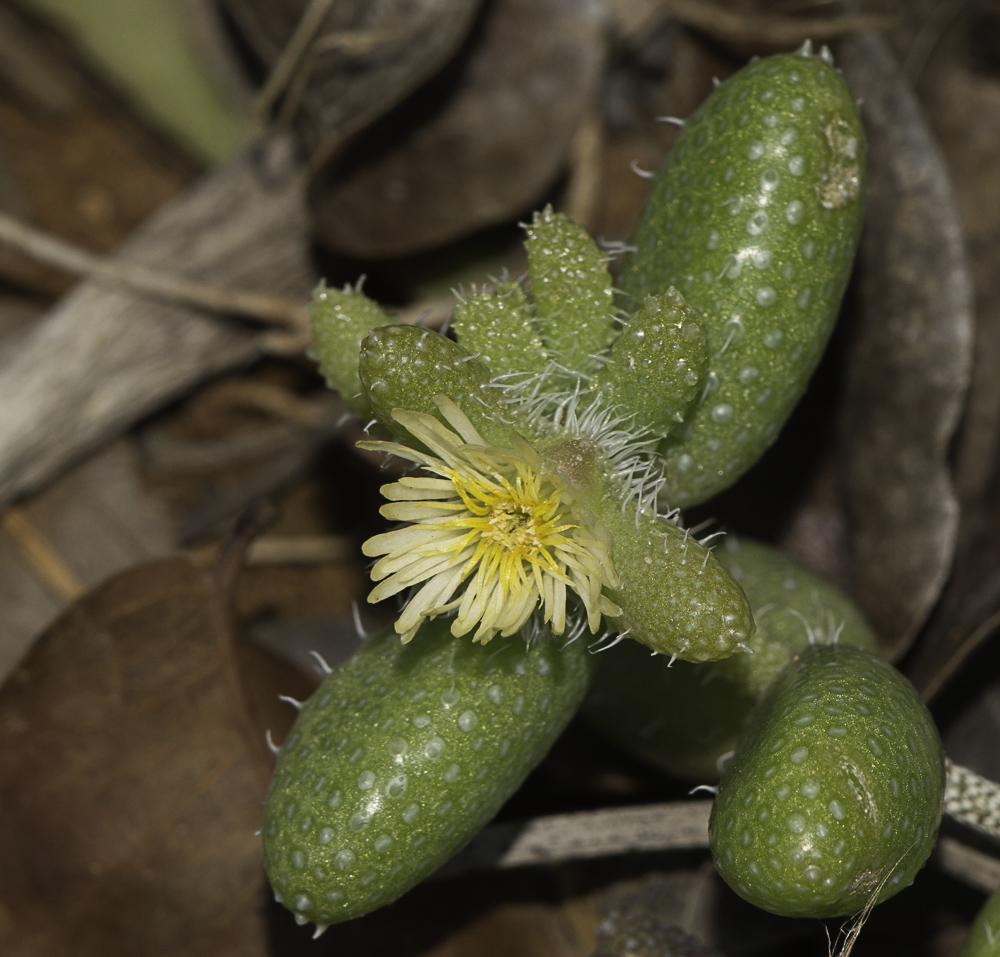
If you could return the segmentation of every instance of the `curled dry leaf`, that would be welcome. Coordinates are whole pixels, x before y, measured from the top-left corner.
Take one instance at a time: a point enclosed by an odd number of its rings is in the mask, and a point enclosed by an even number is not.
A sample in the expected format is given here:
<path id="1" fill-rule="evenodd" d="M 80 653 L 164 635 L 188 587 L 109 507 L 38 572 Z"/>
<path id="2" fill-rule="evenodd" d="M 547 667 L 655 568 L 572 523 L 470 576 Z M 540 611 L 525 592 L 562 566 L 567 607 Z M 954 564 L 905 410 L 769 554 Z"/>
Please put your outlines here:
<path id="1" fill-rule="evenodd" d="M 309 195 L 319 235 L 332 249 L 361 258 L 383 258 L 407 255 L 454 240 L 472 231 L 524 213 L 550 189 L 566 161 L 577 127 L 596 98 L 604 61 L 603 13 L 600 4 L 575 0 L 497 0 L 488 6 L 462 53 L 424 87 L 351 143 L 344 153 L 313 178 Z"/>
<path id="2" fill-rule="evenodd" d="M 976 294 L 976 343 L 969 400 L 955 448 L 955 482 L 962 508 L 954 573 L 912 661 L 911 678 L 926 697 L 935 694 L 979 644 L 994 634 L 1000 622 L 1000 501 L 997 491 L 1000 445 L 1000 294 L 996 278 L 1000 269 L 1000 199 L 994 186 L 1000 176 L 1000 81 L 990 41 L 1000 23 L 1000 11 L 969 5 L 968 15 L 931 62 L 921 87 L 927 112 L 950 167 L 968 243 Z M 993 730 L 985 740 L 994 742 Z"/>
<path id="3" fill-rule="evenodd" d="M 915 101 L 885 46 L 866 34 L 843 43 L 837 59 L 861 104 L 870 142 L 868 209 L 861 249 L 860 316 L 849 368 L 847 486 L 852 591 L 893 658 L 903 654 L 937 600 L 952 564 L 959 510 L 950 476 L 946 453 L 961 411 L 969 379 L 972 338 L 971 286 L 963 240 L 948 175 Z"/>
<path id="4" fill-rule="evenodd" d="M 255 836 L 270 763 L 241 691 L 218 589 L 184 560 L 174 559 L 138 567 L 115 578 L 74 605 L 54 625 L 0 691 L 0 953 L 46 957 L 116 957 L 120 955 L 262 955 L 267 953 L 262 911 L 265 890 L 259 841 Z"/>
<path id="5" fill-rule="evenodd" d="M 346 139 L 386 112 L 444 64 L 465 38 L 481 5 L 479 0 L 252 0 L 222 0 L 246 41 L 272 72 L 261 93 L 261 107 L 268 107 L 281 98 L 284 114 L 295 113 L 298 129 L 317 167 Z"/>
<path id="6" fill-rule="evenodd" d="M 11 349 L 0 356 L 0 392 L 18 399 L 0 406 L 0 504 L 39 488 L 67 465 L 204 380 L 257 359 L 270 342 L 260 332 L 224 318 L 90 281 L 80 284 Z M 308 255 L 308 222 L 302 198 L 302 172 L 292 155 L 290 141 L 282 138 L 268 149 L 248 148 L 149 218 L 121 249 L 120 258 L 220 286 L 263 290 L 305 298 L 315 280 Z"/>

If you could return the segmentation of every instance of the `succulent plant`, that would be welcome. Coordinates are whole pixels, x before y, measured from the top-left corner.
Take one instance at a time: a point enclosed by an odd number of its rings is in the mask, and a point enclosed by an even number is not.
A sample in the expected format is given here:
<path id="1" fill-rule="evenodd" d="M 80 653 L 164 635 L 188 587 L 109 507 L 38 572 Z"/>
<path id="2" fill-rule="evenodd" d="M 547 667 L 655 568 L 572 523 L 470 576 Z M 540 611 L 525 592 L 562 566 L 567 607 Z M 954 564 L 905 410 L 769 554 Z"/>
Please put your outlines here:
<path id="1" fill-rule="evenodd" d="M 309 700 L 281 753 L 265 812 L 267 867 L 275 892 L 300 920 L 324 925 L 380 907 L 431 872 L 481 827 L 545 752 L 585 695 L 593 670 L 583 635 L 597 636 L 590 651 L 628 642 L 630 666 L 680 686 L 712 674 L 742 690 L 707 746 L 668 742 L 694 772 L 714 766 L 751 709 L 753 729 L 726 770 L 713 827 L 716 860 L 738 893 L 780 912 L 843 913 L 907 884 L 931 848 L 940 814 L 943 763 L 933 726 L 894 671 L 848 642 L 870 647 L 873 637 L 844 598 L 757 545 L 719 558 L 684 526 L 678 509 L 704 500 L 734 482 L 770 445 L 804 389 L 829 337 L 850 269 L 863 217 L 865 144 L 854 99 L 825 49 L 817 56 L 807 43 L 797 52 L 755 61 L 717 88 L 687 123 L 655 181 L 616 295 L 602 254 L 583 228 L 547 208 L 527 226 L 528 284 L 504 281 L 459 303 L 450 334 L 396 324 L 357 288 L 318 291 L 314 304 L 315 354 L 330 384 L 389 435 L 362 442 L 419 468 L 384 487 L 383 515 L 399 525 L 367 541 L 377 600 L 400 594 L 408 598 L 394 627 L 372 639 Z M 852 749 L 877 747 L 901 761 L 874 776 L 871 808 L 900 822 L 888 836 L 850 802 L 850 784 L 799 759 L 851 740 Z M 866 724 L 821 709 L 842 706 L 831 683 L 885 686 L 885 713 Z M 830 612 L 811 625 L 812 605 L 788 598 L 784 617 L 760 599 L 777 575 L 791 578 Z M 756 875 L 740 848 L 766 846 L 774 832 L 780 874 Z M 776 818 L 794 784 L 796 803 L 779 825 L 745 817 L 765 808 Z M 806 832 L 828 843 L 818 864 L 796 840 Z M 813 813 L 812 784 L 829 791 L 824 816 Z"/>

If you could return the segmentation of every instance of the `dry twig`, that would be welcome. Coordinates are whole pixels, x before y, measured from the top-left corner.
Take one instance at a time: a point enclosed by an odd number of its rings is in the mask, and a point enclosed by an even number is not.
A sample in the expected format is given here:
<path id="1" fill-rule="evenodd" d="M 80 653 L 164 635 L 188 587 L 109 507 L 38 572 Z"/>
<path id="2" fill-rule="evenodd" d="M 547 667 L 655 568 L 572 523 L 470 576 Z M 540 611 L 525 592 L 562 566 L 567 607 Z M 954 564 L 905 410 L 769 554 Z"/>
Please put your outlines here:
<path id="1" fill-rule="evenodd" d="M 76 275 L 125 286 L 131 290 L 176 303 L 215 312 L 236 315 L 276 325 L 293 331 L 298 335 L 309 335 L 309 316 L 301 303 L 263 293 L 225 289 L 164 274 L 144 266 L 110 261 L 28 225 L 4 213 L 0 213 L 0 241 L 35 260 Z"/>
<path id="2" fill-rule="evenodd" d="M 10 506 L 0 516 L 0 525 L 12 538 L 26 561 L 48 588 L 59 598 L 68 602 L 73 601 L 85 594 L 88 589 L 49 540 L 34 524 L 22 509 L 16 506 Z"/>

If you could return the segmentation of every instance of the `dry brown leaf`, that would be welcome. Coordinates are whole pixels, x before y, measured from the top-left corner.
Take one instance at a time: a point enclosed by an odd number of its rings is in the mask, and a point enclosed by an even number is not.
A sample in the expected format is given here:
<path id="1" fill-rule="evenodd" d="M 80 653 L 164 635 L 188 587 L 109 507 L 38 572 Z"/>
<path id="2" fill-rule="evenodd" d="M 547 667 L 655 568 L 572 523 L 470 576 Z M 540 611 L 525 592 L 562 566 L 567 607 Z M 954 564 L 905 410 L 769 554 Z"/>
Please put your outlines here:
<path id="1" fill-rule="evenodd" d="M 262 91 L 267 106 L 282 98 L 281 111 L 297 117 L 297 126 L 317 167 L 347 138 L 390 109 L 438 69 L 452 55 L 467 34 L 482 3 L 476 0 L 310 0 L 223 0 L 244 39 L 273 73 Z"/>
<path id="2" fill-rule="evenodd" d="M 184 560 L 173 558 L 129 570 L 82 599 L 62 616 L 0 690 L 0 953 L 49 957 L 115 957 L 119 955 L 263 955 L 266 951 L 263 921 L 264 883 L 257 829 L 270 762 L 240 689 L 219 589 Z"/>
<path id="3" fill-rule="evenodd" d="M 309 193 L 319 235 L 334 250 L 360 258 L 384 258 L 407 255 L 447 243 L 480 228 L 522 214 L 541 201 L 565 165 L 577 126 L 596 98 L 606 52 L 599 6 L 567 0 L 500 0 L 490 5 L 462 53 L 420 90 L 355 140 L 341 157 L 313 180 Z"/>
<path id="4" fill-rule="evenodd" d="M 1000 73 L 997 69 L 995 40 L 1000 19 L 1000 9 L 971 5 L 966 16 L 932 60 L 921 86 L 928 117 L 937 134 L 950 168 L 967 238 L 976 295 L 976 343 L 969 400 L 955 448 L 955 482 L 962 508 L 954 574 L 912 663 L 911 677 L 926 696 L 935 694 L 979 644 L 994 634 L 1000 622 L 1000 537 L 1000 498 L 997 494 L 1000 446 L 1000 292 L 996 280 L 1000 262 L 1000 196 L 995 187 L 1000 171 Z"/>
<path id="5" fill-rule="evenodd" d="M 893 658 L 903 654 L 938 598 L 951 566 L 956 540 L 958 506 L 946 457 L 968 387 L 972 342 L 971 285 L 963 239 L 948 175 L 914 98 L 885 46 L 873 36 L 860 36 L 843 43 L 838 60 L 861 105 L 870 143 L 868 206 L 861 251 L 860 318 L 849 366 L 846 483 L 853 592 Z"/>

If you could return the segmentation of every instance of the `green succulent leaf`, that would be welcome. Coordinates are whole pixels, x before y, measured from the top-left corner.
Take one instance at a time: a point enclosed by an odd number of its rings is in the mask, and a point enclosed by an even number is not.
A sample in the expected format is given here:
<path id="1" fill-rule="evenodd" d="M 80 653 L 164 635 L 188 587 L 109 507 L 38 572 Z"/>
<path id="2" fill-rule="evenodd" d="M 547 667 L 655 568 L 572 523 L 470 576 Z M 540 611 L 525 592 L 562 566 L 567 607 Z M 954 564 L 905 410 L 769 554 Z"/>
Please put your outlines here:
<path id="1" fill-rule="evenodd" d="M 977 915 L 960 952 L 959 957 L 997 957 L 1000 953 L 1000 891 L 996 891 L 987 900 Z"/>
<path id="2" fill-rule="evenodd" d="M 313 344 L 310 354 L 318 362 L 328 385 L 339 393 L 346 403 L 360 416 L 371 417 L 371 406 L 363 391 L 358 372 L 358 356 L 362 342 L 371 330 L 392 321 L 379 305 L 355 288 L 348 286 L 341 290 L 329 288 L 322 281 L 314 291 L 310 309 L 313 339 Z"/>
<path id="3" fill-rule="evenodd" d="M 646 651 L 625 641 L 599 657 L 594 687 L 584 710 L 588 720 L 602 733 L 633 754 L 670 773 L 704 784 L 719 781 L 722 759 L 733 752 L 754 705 L 793 656 L 811 643 L 826 644 L 835 640 L 877 653 L 879 641 L 858 608 L 840 591 L 771 546 L 729 535 L 713 553 L 744 590 L 754 615 L 757 631 L 747 642 L 752 654 L 737 654 L 719 661 L 702 663 L 651 661 Z"/>
<path id="4" fill-rule="evenodd" d="M 609 597 L 623 609 L 620 617 L 607 618 L 609 626 L 657 653 L 693 662 L 712 661 L 743 651 L 754 630 L 753 616 L 743 590 L 706 547 L 672 522 L 645 509 L 623 508 L 610 496 L 595 503 L 595 514 L 613 538 L 613 563 L 622 583 L 619 590 L 608 590 Z"/>
<path id="5" fill-rule="evenodd" d="M 586 374 L 600 367 L 600 360 L 593 357 L 604 353 L 616 335 L 614 293 L 607 267 L 607 260 L 583 227 L 549 208 L 535 214 L 525 245 L 528 256 L 532 298 L 542 338 L 559 363 L 567 369 Z"/>
<path id="6" fill-rule="evenodd" d="M 477 295 L 465 298 L 456 307 L 452 328 L 460 344 L 470 352 L 476 354 L 490 369 L 495 376 L 540 373 L 548 366 L 550 359 L 535 327 L 534 312 L 519 283 L 506 282 L 498 285 L 495 291 L 485 291 Z"/>
<path id="7" fill-rule="evenodd" d="M 521 637 L 497 638 L 487 647 L 452 638 L 446 619 L 427 624 L 416 641 L 404 646 L 391 628 L 379 632 L 327 678 L 303 708 L 280 753 L 265 808 L 263 833 L 266 869 L 277 898 L 301 918 L 325 925 L 359 916 L 394 900 L 438 868 L 485 825 L 548 751 L 578 707 L 591 677 L 591 659 L 581 641 L 562 649 L 562 642 L 538 640 L 527 646 Z"/>
<path id="8" fill-rule="evenodd" d="M 646 297 L 645 302 L 631 317 L 610 352 L 607 364 L 594 378 L 594 389 L 606 392 L 615 405 L 634 414 L 636 426 L 663 437 L 676 430 L 701 392 L 708 365 L 705 335 L 700 314 L 689 306 L 679 292 L 671 286 L 663 295 Z"/>
<path id="9" fill-rule="evenodd" d="M 511 427 L 501 423 L 495 403 L 495 391 L 488 387 L 491 380 L 490 370 L 480 360 L 457 343 L 432 330 L 409 325 L 388 325 L 371 331 L 361 345 L 359 372 L 364 392 L 376 415 L 389 430 L 406 442 L 412 442 L 412 438 L 393 418 L 393 410 L 400 409 L 437 415 L 439 410 L 435 397 L 445 394 L 458 404 L 480 432 L 492 442 L 506 446 Z"/>
<path id="10" fill-rule="evenodd" d="M 876 655 L 845 644 L 807 646 L 781 673 L 754 709 L 734 757 L 724 772 L 710 820 L 710 845 L 717 870 L 736 892 L 755 905 L 780 915 L 818 918 L 857 914 L 870 904 L 881 902 L 911 883 L 933 849 L 942 813 L 945 781 L 944 753 L 934 722 L 910 682 Z"/>
<path id="11" fill-rule="evenodd" d="M 676 287 L 703 317 L 710 357 L 708 378 L 700 406 L 665 448 L 668 500 L 673 507 L 687 507 L 706 500 L 735 481 L 772 443 L 806 386 L 830 335 L 851 268 L 863 218 L 865 138 L 853 94 L 827 57 L 813 56 L 805 46 L 802 51 L 757 60 L 720 85 L 686 122 L 654 182 L 650 199 L 630 243 L 639 250 L 624 265 L 620 286 L 638 310 L 647 297 Z"/>

